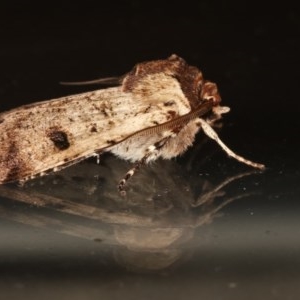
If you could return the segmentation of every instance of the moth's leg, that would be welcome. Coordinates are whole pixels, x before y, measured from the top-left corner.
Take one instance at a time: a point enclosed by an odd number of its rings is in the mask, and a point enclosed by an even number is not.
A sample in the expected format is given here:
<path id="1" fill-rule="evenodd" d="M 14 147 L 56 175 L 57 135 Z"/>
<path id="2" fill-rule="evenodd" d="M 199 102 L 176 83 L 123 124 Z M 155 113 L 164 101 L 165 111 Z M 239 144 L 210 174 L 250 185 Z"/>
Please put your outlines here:
<path id="1" fill-rule="evenodd" d="M 95 153 L 91 156 L 96 157 L 96 160 L 97 164 L 100 164 L 100 153 Z"/>
<path id="2" fill-rule="evenodd" d="M 256 163 L 246 159 L 240 156 L 235 153 L 224 144 L 221 140 L 217 134 L 209 124 L 204 120 L 200 118 L 198 119 L 201 125 L 201 127 L 206 135 L 217 142 L 224 151 L 230 156 L 239 161 L 243 163 L 259 169 L 263 169 L 266 167 L 262 164 Z"/>
<path id="3" fill-rule="evenodd" d="M 141 167 L 141 166 L 145 164 L 150 155 L 148 152 L 144 157 L 133 166 L 125 175 L 119 182 L 118 187 L 119 192 L 123 195 L 127 194 L 126 193 L 126 191 L 124 190 L 126 183 Z"/>
<path id="4" fill-rule="evenodd" d="M 119 181 L 118 188 L 119 192 L 123 195 L 127 194 L 126 193 L 124 189 L 127 182 L 139 169 L 149 161 L 156 157 L 157 156 L 159 151 L 172 136 L 167 136 L 158 142 L 153 145 L 152 145 L 147 148 L 145 156 L 140 160 L 125 174 L 124 178 Z"/>

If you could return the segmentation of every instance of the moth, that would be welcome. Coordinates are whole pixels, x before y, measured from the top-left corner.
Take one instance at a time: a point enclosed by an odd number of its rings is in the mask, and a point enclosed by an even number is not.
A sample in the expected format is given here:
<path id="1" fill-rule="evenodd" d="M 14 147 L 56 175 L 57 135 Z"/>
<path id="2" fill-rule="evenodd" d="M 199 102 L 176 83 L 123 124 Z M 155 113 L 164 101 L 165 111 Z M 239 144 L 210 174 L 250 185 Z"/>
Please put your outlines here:
<path id="1" fill-rule="evenodd" d="M 139 63 L 129 72 L 125 75 L 120 77 L 112 77 L 84 83 L 109 83 L 115 86 L 106 88 L 22 106 L 0 114 L 0 184 L 15 181 L 22 182 L 40 175 L 44 175 L 56 171 L 87 158 L 106 152 L 110 152 L 123 159 L 133 162 L 133 166 L 119 183 L 118 187 L 119 191 L 124 192 L 126 182 L 141 166 L 159 158 L 168 159 L 175 157 L 183 153 L 193 142 L 196 134 L 200 129 L 209 137 L 217 142 L 228 155 L 243 163 L 262 170 L 264 165 L 250 161 L 236 154 L 222 142 L 212 126 L 230 109 L 219 105 L 221 100 L 216 84 L 212 82 L 204 80 L 201 71 L 196 67 L 188 65 L 184 60 L 176 55 L 172 55 L 166 59 Z"/>

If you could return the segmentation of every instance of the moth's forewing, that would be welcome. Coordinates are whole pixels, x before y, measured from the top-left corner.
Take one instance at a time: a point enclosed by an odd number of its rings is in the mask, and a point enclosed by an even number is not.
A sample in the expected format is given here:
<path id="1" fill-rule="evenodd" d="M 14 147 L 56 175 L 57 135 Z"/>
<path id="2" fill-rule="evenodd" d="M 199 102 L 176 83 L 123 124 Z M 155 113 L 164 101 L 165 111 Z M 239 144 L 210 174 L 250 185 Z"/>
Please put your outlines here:
<path id="1" fill-rule="evenodd" d="M 141 87 L 137 86 L 135 90 L 123 92 L 123 87 L 110 88 L 32 104 L 25 106 L 0 114 L 0 183 L 24 179 L 55 168 L 59 168 L 85 158 L 92 156 L 97 152 L 106 151 L 116 144 L 146 128 L 159 125 L 188 112 L 190 109 L 177 81 L 162 74 L 151 79 L 150 84 L 148 80 L 140 81 Z M 159 90 L 153 89 L 163 81 L 165 88 Z"/>

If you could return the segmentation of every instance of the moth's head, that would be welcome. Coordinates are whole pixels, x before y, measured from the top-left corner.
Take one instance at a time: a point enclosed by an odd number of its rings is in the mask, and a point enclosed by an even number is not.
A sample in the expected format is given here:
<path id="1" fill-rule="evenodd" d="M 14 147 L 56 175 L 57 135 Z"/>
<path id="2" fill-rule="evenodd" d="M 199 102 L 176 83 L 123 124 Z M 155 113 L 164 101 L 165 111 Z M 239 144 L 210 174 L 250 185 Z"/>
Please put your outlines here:
<path id="1" fill-rule="evenodd" d="M 216 84 L 212 82 L 206 81 L 203 85 L 200 94 L 201 99 L 205 101 L 213 101 L 213 104 L 214 106 L 219 105 L 220 101 L 221 103 L 221 98 L 217 88 L 217 86 Z"/>

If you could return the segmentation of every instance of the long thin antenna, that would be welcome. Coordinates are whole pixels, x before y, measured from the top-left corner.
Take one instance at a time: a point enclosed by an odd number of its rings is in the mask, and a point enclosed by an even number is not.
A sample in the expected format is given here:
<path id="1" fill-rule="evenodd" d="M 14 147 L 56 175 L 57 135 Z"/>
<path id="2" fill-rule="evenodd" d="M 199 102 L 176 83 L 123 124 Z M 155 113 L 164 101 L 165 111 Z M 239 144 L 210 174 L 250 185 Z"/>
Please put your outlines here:
<path id="1" fill-rule="evenodd" d="M 123 76 L 119 77 L 109 77 L 92 80 L 88 81 L 71 82 L 67 82 L 63 81 L 59 83 L 62 85 L 74 86 L 91 85 L 97 84 L 110 85 L 119 85 L 122 83 L 123 77 Z"/>

